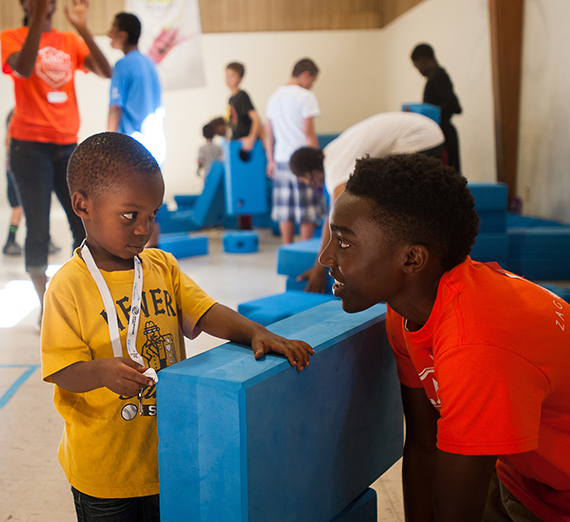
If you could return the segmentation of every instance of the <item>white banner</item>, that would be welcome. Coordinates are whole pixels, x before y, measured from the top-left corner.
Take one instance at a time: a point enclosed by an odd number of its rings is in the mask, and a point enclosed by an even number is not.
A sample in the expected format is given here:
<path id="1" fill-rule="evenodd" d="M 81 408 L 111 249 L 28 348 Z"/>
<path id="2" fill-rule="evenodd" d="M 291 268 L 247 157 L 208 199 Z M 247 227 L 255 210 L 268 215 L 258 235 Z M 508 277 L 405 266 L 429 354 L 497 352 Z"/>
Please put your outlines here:
<path id="1" fill-rule="evenodd" d="M 201 24 L 198 0 L 125 0 L 125 11 L 133 13 L 140 19 L 142 26 L 142 33 L 139 42 L 139 48 L 142 53 L 148 55 L 156 64 L 160 75 L 164 90 L 172 90 L 204 86 L 203 61 L 201 47 Z"/>

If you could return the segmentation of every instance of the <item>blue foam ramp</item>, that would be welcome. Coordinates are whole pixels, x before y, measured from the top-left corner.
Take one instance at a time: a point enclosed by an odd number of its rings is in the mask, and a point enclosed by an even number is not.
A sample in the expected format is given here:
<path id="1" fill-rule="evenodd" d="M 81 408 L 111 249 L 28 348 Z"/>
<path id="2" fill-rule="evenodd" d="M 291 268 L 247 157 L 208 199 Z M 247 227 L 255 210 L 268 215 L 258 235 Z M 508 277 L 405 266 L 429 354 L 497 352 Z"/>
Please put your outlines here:
<path id="1" fill-rule="evenodd" d="M 177 210 L 181 211 L 188 210 L 192 210 L 197 202 L 200 196 L 196 194 L 189 195 L 183 194 L 173 196 L 177 206 Z"/>
<path id="2" fill-rule="evenodd" d="M 401 457 L 403 446 L 403 415 L 395 361 L 385 335 L 385 305 L 378 305 L 356 315 L 342 312 L 340 301 L 334 300 L 269 326 L 274 333 L 307 341 L 316 351 L 309 368 L 300 373 L 281 357 L 268 356 L 257 362 L 247 347 L 228 343 L 162 370 L 157 388 L 161 521 L 198 520 L 202 522 L 296 522 L 300 521 L 329 522 L 352 502 Z"/>
<path id="3" fill-rule="evenodd" d="M 250 253 L 257 252 L 259 248 L 259 235 L 256 231 L 236 230 L 238 231 L 225 232 L 223 235 L 223 241 L 224 251 L 228 253 Z"/>
<path id="4" fill-rule="evenodd" d="M 174 255 L 177 258 L 182 258 L 208 254 L 208 237 L 199 235 L 193 236 L 187 233 L 180 233 L 176 234 L 162 234 L 159 238 L 159 248 Z"/>
<path id="5" fill-rule="evenodd" d="M 299 313 L 337 298 L 330 294 L 319 294 L 306 292 L 302 291 L 290 291 L 254 300 L 238 305 L 238 312 L 248 318 L 265 326 Z"/>
<path id="6" fill-rule="evenodd" d="M 402 105 L 402 110 L 404 111 L 418 113 L 423 115 L 433 120 L 440 125 L 441 117 L 441 108 L 435 105 L 426 103 L 407 103 Z"/>
<path id="7" fill-rule="evenodd" d="M 369 488 L 353 502 L 342 512 L 334 518 L 331 522 L 377 522 L 377 496 L 375 491 Z"/>
<path id="8" fill-rule="evenodd" d="M 224 145 L 225 177 L 225 207 L 228 215 L 251 214 L 263 214 L 268 211 L 266 193 L 266 157 L 262 142 L 258 140 L 251 151 L 242 158 L 240 154 L 242 143 L 238 141 L 226 141 Z"/>
<path id="9" fill-rule="evenodd" d="M 222 162 L 216 161 L 211 164 L 210 171 L 205 181 L 203 191 L 194 205 L 192 218 L 197 227 L 201 228 L 204 227 L 219 226 L 223 225 L 225 216 L 224 197 L 224 185 L 223 181 L 224 173 L 224 166 Z"/>
<path id="10" fill-rule="evenodd" d="M 516 228 L 508 230 L 509 240 L 509 254 L 512 257 L 529 256 L 550 256 L 558 258 L 566 258 L 567 261 L 570 256 L 570 228 L 560 227 L 533 227 L 529 228 Z"/>

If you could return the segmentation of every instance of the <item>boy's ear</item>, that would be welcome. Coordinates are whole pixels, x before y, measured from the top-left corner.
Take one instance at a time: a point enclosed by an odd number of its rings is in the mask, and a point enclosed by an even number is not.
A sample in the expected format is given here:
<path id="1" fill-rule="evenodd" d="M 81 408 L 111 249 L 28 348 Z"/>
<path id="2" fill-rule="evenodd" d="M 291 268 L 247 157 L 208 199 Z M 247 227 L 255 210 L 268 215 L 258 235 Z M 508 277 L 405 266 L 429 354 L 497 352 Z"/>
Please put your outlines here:
<path id="1" fill-rule="evenodd" d="M 426 266 L 430 256 L 428 249 L 423 245 L 419 244 L 415 244 L 407 247 L 405 252 L 405 256 L 402 268 L 405 273 L 413 274 L 421 270 Z"/>
<path id="2" fill-rule="evenodd" d="M 72 207 L 76 215 L 83 219 L 88 218 L 89 216 L 89 203 L 90 201 L 88 195 L 84 191 L 80 190 L 72 194 Z"/>

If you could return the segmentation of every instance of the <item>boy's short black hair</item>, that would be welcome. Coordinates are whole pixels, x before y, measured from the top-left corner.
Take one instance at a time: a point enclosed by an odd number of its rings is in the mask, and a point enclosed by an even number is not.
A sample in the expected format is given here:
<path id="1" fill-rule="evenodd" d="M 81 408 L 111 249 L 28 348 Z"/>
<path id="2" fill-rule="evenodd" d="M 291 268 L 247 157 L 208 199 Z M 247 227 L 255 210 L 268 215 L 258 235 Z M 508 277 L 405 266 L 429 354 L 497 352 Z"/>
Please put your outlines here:
<path id="1" fill-rule="evenodd" d="M 323 163 L 324 155 L 322 150 L 311 147 L 301 147 L 293 153 L 290 159 L 289 166 L 292 173 L 297 176 L 301 176 L 308 172 L 315 170 L 324 171 Z"/>
<path id="2" fill-rule="evenodd" d="M 293 69 L 292 76 L 295 77 L 301 76 L 300 75 L 305 72 L 309 72 L 311 76 L 315 76 L 318 74 L 319 70 L 317 66 L 314 61 L 308 58 L 304 58 L 296 63 Z"/>
<path id="3" fill-rule="evenodd" d="M 354 172 L 350 177 L 346 186 L 346 192 L 371 200 L 374 210 L 374 217 L 388 237 L 396 243 L 421 244 L 428 248 L 430 252 L 438 258 L 445 270 L 449 270 L 463 261 L 470 252 L 478 232 L 479 218 L 474 209 L 475 201 L 467 185 L 467 180 L 452 168 L 444 165 L 440 160 L 417 154 L 391 156 L 383 159 L 367 157 L 357 160 Z"/>
<path id="4" fill-rule="evenodd" d="M 92 136 L 83 141 L 74 151 L 69 160 L 67 168 L 67 182 L 71 194 L 81 191 L 90 197 L 95 197 L 110 189 L 122 178 L 134 173 L 138 175 L 161 175 L 160 168 L 151 153 L 139 142 L 125 134 L 112 132 L 103 132 Z"/>
<path id="5" fill-rule="evenodd" d="M 242 79 L 245 73 L 245 69 L 244 65 L 238 62 L 232 62 L 227 65 L 226 69 L 229 69 L 236 72 L 240 77 Z"/>
<path id="6" fill-rule="evenodd" d="M 411 54 L 411 61 L 415 61 L 419 58 L 430 58 L 435 60 L 435 55 L 433 49 L 430 45 L 426 43 L 422 43 L 417 45 L 414 49 Z"/>
<path id="7" fill-rule="evenodd" d="M 127 33 L 128 35 L 127 43 L 133 45 L 137 45 L 140 37 L 141 31 L 141 23 L 139 19 L 134 14 L 123 12 L 121 12 L 115 15 L 115 21 L 118 29 Z"/>
<path id="8" fill-rule="evenodd" d="M 215 135 L 215 131 L 214 126 L 211 123 L 205 124 L 202 129 L 202 133 L 204 138 L 208 140 L 209 140 L 213 139 Z"/>

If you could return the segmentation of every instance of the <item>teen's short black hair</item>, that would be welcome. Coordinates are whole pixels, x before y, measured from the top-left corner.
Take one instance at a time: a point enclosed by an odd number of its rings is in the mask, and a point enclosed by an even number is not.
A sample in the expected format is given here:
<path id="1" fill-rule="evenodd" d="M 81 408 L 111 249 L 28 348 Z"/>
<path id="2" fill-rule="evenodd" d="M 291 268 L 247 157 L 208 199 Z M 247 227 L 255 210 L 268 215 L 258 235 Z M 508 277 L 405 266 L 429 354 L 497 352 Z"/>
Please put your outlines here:
<path id="1" fill-rule="evenodd" d="M 475 201 L 467 185 L 467 180 L 451 167 L 445 166 L 440 160 L 417 154 L 391 156 L 383 159 L 367 157 L 357 160 L 354 172 L 350 177 L 345 190 L 351 194 L 369 199 L 373 204 L 374 218 L 391 240 L 397 243 L 420 244 L 425 246 L 439 259 L 445 270 L 449 270 L 463 261 L 470 252 L 478 232 L 479 218 L 474 209 Z"/>
<path id="2" fill-rule="evenodd" d="M 133 14 L 124 12 L 121 12 L 115 15 L 115 21 L 119 30 L 127 33 L 128 35 L 127 43 L 133 45 L 137 45 L 140 37 L 141 31 L 141 23 L 138 17 Z"/>
<path id="3" fill-rule="evenodd" d="M 80 191 L 91 197 L 97 196 L 105 191 L 113 188 L 119 180 L 131 174 L 152 176 L 161 174 L 160 168 L 151 153 L 139 142 L 125 134 L 112 132 L 105 132 L 91 136 L 78 145 L 70 157 L 67 168 L 67 182 L 71 194 Z"/>
<path id="4" fill-rule="evenodd" d="M 319 70 L 317 66 L 314 61 L 308 58 L 304 58 L 296 63 L 293 69 L 292 76 L 297 77 L 303 73 L 308 71 L 311 76 L 315 76 L 318 74 Z"/>
<path id="5" fill-rule="evenodd" d="M 236 62 L 232 62 L 227 65 L 226 69 L 228 69 L 232 70 L 237 73 L 240 77 L 242 79 L 245 73 L 245 67 L 242 63 Z"/>
<path id="6" fill-rule="evenodd" d="M 324 155 L 322 150 L 311 147 L 301 147 L 294 152 L 291 157 L 289 162 L 289 166 L 292 173 L 297 176 L 301 176 L 306 173 L 315 170 L 324 171 L 323 163 Z"/>
<path id="7" fill-rule="evenodd" d="M 422 43 L 417 45 L 414 49 L 411 54 L 411 60 L 414 61 L 421 57 L 430 58 L 435 60 L 435 55 L 433 49 L 430 45 L 426 43 Z"/>

